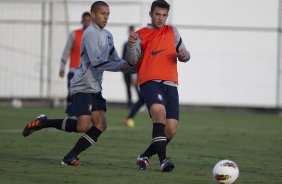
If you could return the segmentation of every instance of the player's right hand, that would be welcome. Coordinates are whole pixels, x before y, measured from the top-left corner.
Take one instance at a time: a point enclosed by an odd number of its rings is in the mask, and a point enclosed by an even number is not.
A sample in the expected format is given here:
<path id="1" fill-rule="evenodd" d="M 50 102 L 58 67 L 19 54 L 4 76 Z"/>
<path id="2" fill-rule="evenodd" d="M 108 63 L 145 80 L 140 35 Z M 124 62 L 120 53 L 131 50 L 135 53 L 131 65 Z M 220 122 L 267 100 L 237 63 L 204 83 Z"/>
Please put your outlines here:
<path id="1" fill-rule="evenodd" d="M 122 67 L 122 71 L 125 73 L 127 73 L 129 71 L 130 65 L 126 62 L 124 62 Z"/>
<path id="2" fill-rule="evenodd" d="M 64 77 L 65 73 L 65 71 L 64 70 L 60 70 L 59 73 L 59 75 L 62 79 Z"/>
<path id="3" fill-rule="evenodd" d="M 124 62 L 121 70 L 122 72 L 130 74 L 136 73 L 136 67 L 135 66 L 131 66 L 126 62 Z"/>
<path id="4" fill-rule="evenodd" d="M 133 33 L 130 33 L 128 40 L 129 45 L 131 45 L 131 46 L 135 44 L 138 38 L 138 34 L 134 33 L 136 32 L 131 32 Z"/>

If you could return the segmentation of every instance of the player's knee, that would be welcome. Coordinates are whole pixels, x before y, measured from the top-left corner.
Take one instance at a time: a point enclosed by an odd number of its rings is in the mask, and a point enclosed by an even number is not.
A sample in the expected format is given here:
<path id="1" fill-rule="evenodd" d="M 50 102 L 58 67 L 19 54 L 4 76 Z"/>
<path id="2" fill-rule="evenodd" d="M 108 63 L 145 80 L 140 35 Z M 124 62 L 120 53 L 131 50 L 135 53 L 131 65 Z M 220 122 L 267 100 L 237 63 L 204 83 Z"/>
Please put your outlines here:
<path id="1" fill-rule="evenodd" d="M 99 123 L 95 123 L 95 126 L 102 132 L 106 131 L 107 127 L 107 123 L 105 122 L 101 122 Z"/>
<path id="2" fill-rule="evenodd" d="M 103 132 L 106 131 L 107 127 L 107 125 L 105 124 L 103 124 L 100 130 Z"/>
<path id="3" fill-rule="evenodd" d="M 90 125 L 88 124 L 78 124 L 77 127 L 77 132 L 82 133 L 86 132 L 90 129 Z"/>
<path id="4" fill-rule="evenodd" d="M 165 132 L 166 136 L 168 139 L 172 139 L 175 135 L 178 127 L 178 121 L 175 119 L 167 119 L 166 123 Z"/>
<path id="5" fill-rule="evenodd" d="M 77 132 L 80 133 L 84 133 L 88 131 L 90 129 L 91 125 L 90 117 L 88 116 L 80 116 L 79 118 L 78 116 L 77 123 Z"/>
<path id="6" fill-rule="evenodd" d="M 171 139 L 175 136 L 176 132 L 176 129 L 170 129 L 165 131 L 166 137 L 167 139 Z"/>

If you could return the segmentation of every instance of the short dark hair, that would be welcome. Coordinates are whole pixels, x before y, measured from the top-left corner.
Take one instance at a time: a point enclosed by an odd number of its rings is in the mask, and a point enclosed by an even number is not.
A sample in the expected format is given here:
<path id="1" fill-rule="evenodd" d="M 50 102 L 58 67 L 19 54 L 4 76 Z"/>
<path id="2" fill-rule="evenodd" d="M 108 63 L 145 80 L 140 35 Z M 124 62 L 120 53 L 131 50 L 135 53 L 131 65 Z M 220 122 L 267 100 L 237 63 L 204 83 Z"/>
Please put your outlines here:
<path id="1" fill-rule="evenodd" d="M 82 19 L 88 16 L 92 17 L 90 16 L 92 15 L 88 12 L 84 12 L 82 15 Z"/>
<path id="2" fill-rule="evenodd" d="M 136 28 L 132 25 L 129 26 L 129 31 L 134 31 L 135 29 Z"/>
<path id="3" fill-rule="evenodd" d="M 164 0 L 156 0 L 152 2 L 151 8 L 151 12 L 153 12 L 156 6 L 157 7 L 166 8 L 169 12 L 170 7 L 169 3 L 168 3 Z"/>
<path id="4" fill-rule="evenodd" d="M 91 12 L 95 12 L 102 6 L 104 6 L 109 7 L 107 3 L 103 1 L 97 1 L 93 3 L 91 7 L 91 11 L 90 9 Z"/>

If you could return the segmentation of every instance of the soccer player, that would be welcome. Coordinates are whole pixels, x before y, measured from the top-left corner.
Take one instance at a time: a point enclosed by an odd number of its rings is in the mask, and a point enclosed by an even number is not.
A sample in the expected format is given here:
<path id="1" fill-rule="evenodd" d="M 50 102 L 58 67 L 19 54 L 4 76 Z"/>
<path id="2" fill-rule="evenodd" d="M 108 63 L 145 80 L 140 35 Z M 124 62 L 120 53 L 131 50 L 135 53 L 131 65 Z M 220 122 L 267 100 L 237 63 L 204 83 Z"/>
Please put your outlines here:
<path id="1" fill-rule="evenodd" d="M 69 70 L 67 77 L 67 84 L 68 90 L 67 101 L 67 105 L 70 105 L 71 101 L 71 98 L 69 90 L 70 86 L 70 80 L 73 78 L 74 74 L 74 70 L 79 66 L 80 62 L 80 49 L 82 37 L 84 31 L 91 23 L 91 14 L 88 12 L 83 12 L 81 20 L 82 28 L 72 31 L 69 35 L 61 58 L 59 75 L 62 79 L 63 78 L 65 74 L 65 69 L 68 58 L 70 57 Z"/>
<path id="2" fill-rule="evenodd" d="M 125 84 L 126 82 L 127 94 L 127 107 L 130 108 L 130 112 L 129 113 L 125 119 L 123 123 L 127 126 L 130 127 L 134 127 L 135 125 L 134 118 L 136 114 L 139 110 L 145 103 L 143 98 L 140 92 L 139 88 L 137 84 L 137 78 L 136 74 L 124 73 L 123 73 Z M 131 88 L 130 90 L 131 85 L 134 85 L 135 88 L 137 93 L 138 99 L 134 104 L 132 104 L 131 95 Z M 125 61 L 126 60 L 126 56 L 128 44 L 128 42 L 126 42 L 123 46 L 123 53 L 122 57 Z M 129 35 L 134 32 L 135 29 L 134 26 L 129 26 L 129 27 L 128 31 Z"/>
<path id="3" fill-rule="evenodd" d="M 98 138 L 107 128 L 106 117 L 106 101 L 102 95 L 102 77 L 104 70 L 111 71 L 128 71 L 130 68 L 127 62 L 119 58 L 114 46 L 112 34 L 105 29 L 109 16 L 110 12 L 108 4 L 102 1 L 95 1 L 91 7 L 91 14 L 93 23 L 86 29 L 83 35 L 81 46 L 80 55 L 81 64 L 75 71 L 70 86 L 70 92 L 73 98 L 71 105 L 67 109 L 68 116 L 76 116 L 77 120 L 69 118 L 61 119 L 49 119 L 45 116 L 40 116 L 26 125 L 23 132 L 23 136 L 28 136 L 34 132 L 44 128 L 53 127 L 63 131 L 70 132 L 84 133 L 67 155 L 65 155 L 61 162 L 62 165 L 69 165 L 76 166 L 80 164 L 79 160 L 77 156 L 83 151 L 97 142 Z"/>
<path id="4" fill-rule="evenodd" d="M 127 108 L 131 108 L 132 104 L 132 95 L 131 91 L 132 79 L 132 75 L 129 73 L 123 73 L 123 76 L 126 87 L 127 101 Z M 127 44 L 129 43 L 126 41 L 123 46 L 122 59 L 126 60 Z M 128 29 L 128 34 L 132 33 L 133 31 L 134 33 L 134 26 L 129 26 Z"/>
<path id="5" fill-rule="evenodd" d="M 128 114 L 124 121 L 124 125 L 128 126 L 129 127 L 134 127 L 135 125 L 135 123 L 134 118 L 136 114 L 139 110 L 145 103 L 145 102 L 140 92 L 140 89 L 137 83 L 137 78 L 136 74 L 132 74 L 132 79 L 135 86 L 138 97 L 138 99 L 132 106 L 129 113 Z"/>
<path id="6" fill-rule="evenodd" d="M 128 42 L 129 43 L 127 55 L 128 62 L 132 65 L 137 65 L 138 84 L 139 84 L 141 93 L 144 99 L 153 123 L 152 140 L 149 146 L 137 159 L 137 164 L 141 170 L 146 170 L 148 166 L 148 160 L 152 155 L 157 154 L 160 162 L 160 171 L 167 172 L 174 170 L 174 164 L 167 159 L 166 150 L 167 143 L 174 137 L 178 126 L 179 114 L 179 100 L 177 87 L 178 85 L 177 59 L 182 62 L 186 62 L 190 59 L 190 55 L 186 48 L 176 27 L 165 25 L 167 19 L 170 6 L 165 0 L 156 0 L 152 2 L 150 13 L 151 23 L 136 32 L 129 35 Z"/>

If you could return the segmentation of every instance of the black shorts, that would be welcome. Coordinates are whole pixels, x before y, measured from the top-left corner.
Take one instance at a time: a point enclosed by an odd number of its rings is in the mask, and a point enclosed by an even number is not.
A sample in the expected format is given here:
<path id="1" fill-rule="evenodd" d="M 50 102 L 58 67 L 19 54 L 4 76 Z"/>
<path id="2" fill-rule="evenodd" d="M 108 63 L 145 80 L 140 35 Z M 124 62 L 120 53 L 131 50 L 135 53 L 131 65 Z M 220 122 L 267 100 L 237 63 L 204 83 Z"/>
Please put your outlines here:
<path id="1" fill-rule="evenodd" d="M 151 106 L 151 105 L 156 103 L 164 105 L 164 106 L 166 110 L 166 119 L 174 119 L 179 120 L 179 100 L 178 91 L 177 87 L 170 86 L 162 83 L 163 82 L 150 81 L 145 83 L 140 86 L 140 90 L 141 94 L 145 101 L 147 107 L 149 111 Z"/>
<path id="2" fill-rule="evenodd" d="M 106 113 L 107 108 L 106 107 L 106 101 L 103 97 L 101 93 L 102 92 L 98 93 L 78 93 L 72 96 L 72 101 L 71 105 L 67 108 L 66 112 L 69 116 L 73 116 L 90 115 L 94 111 L 100 110 L 104 110 Z"/>

